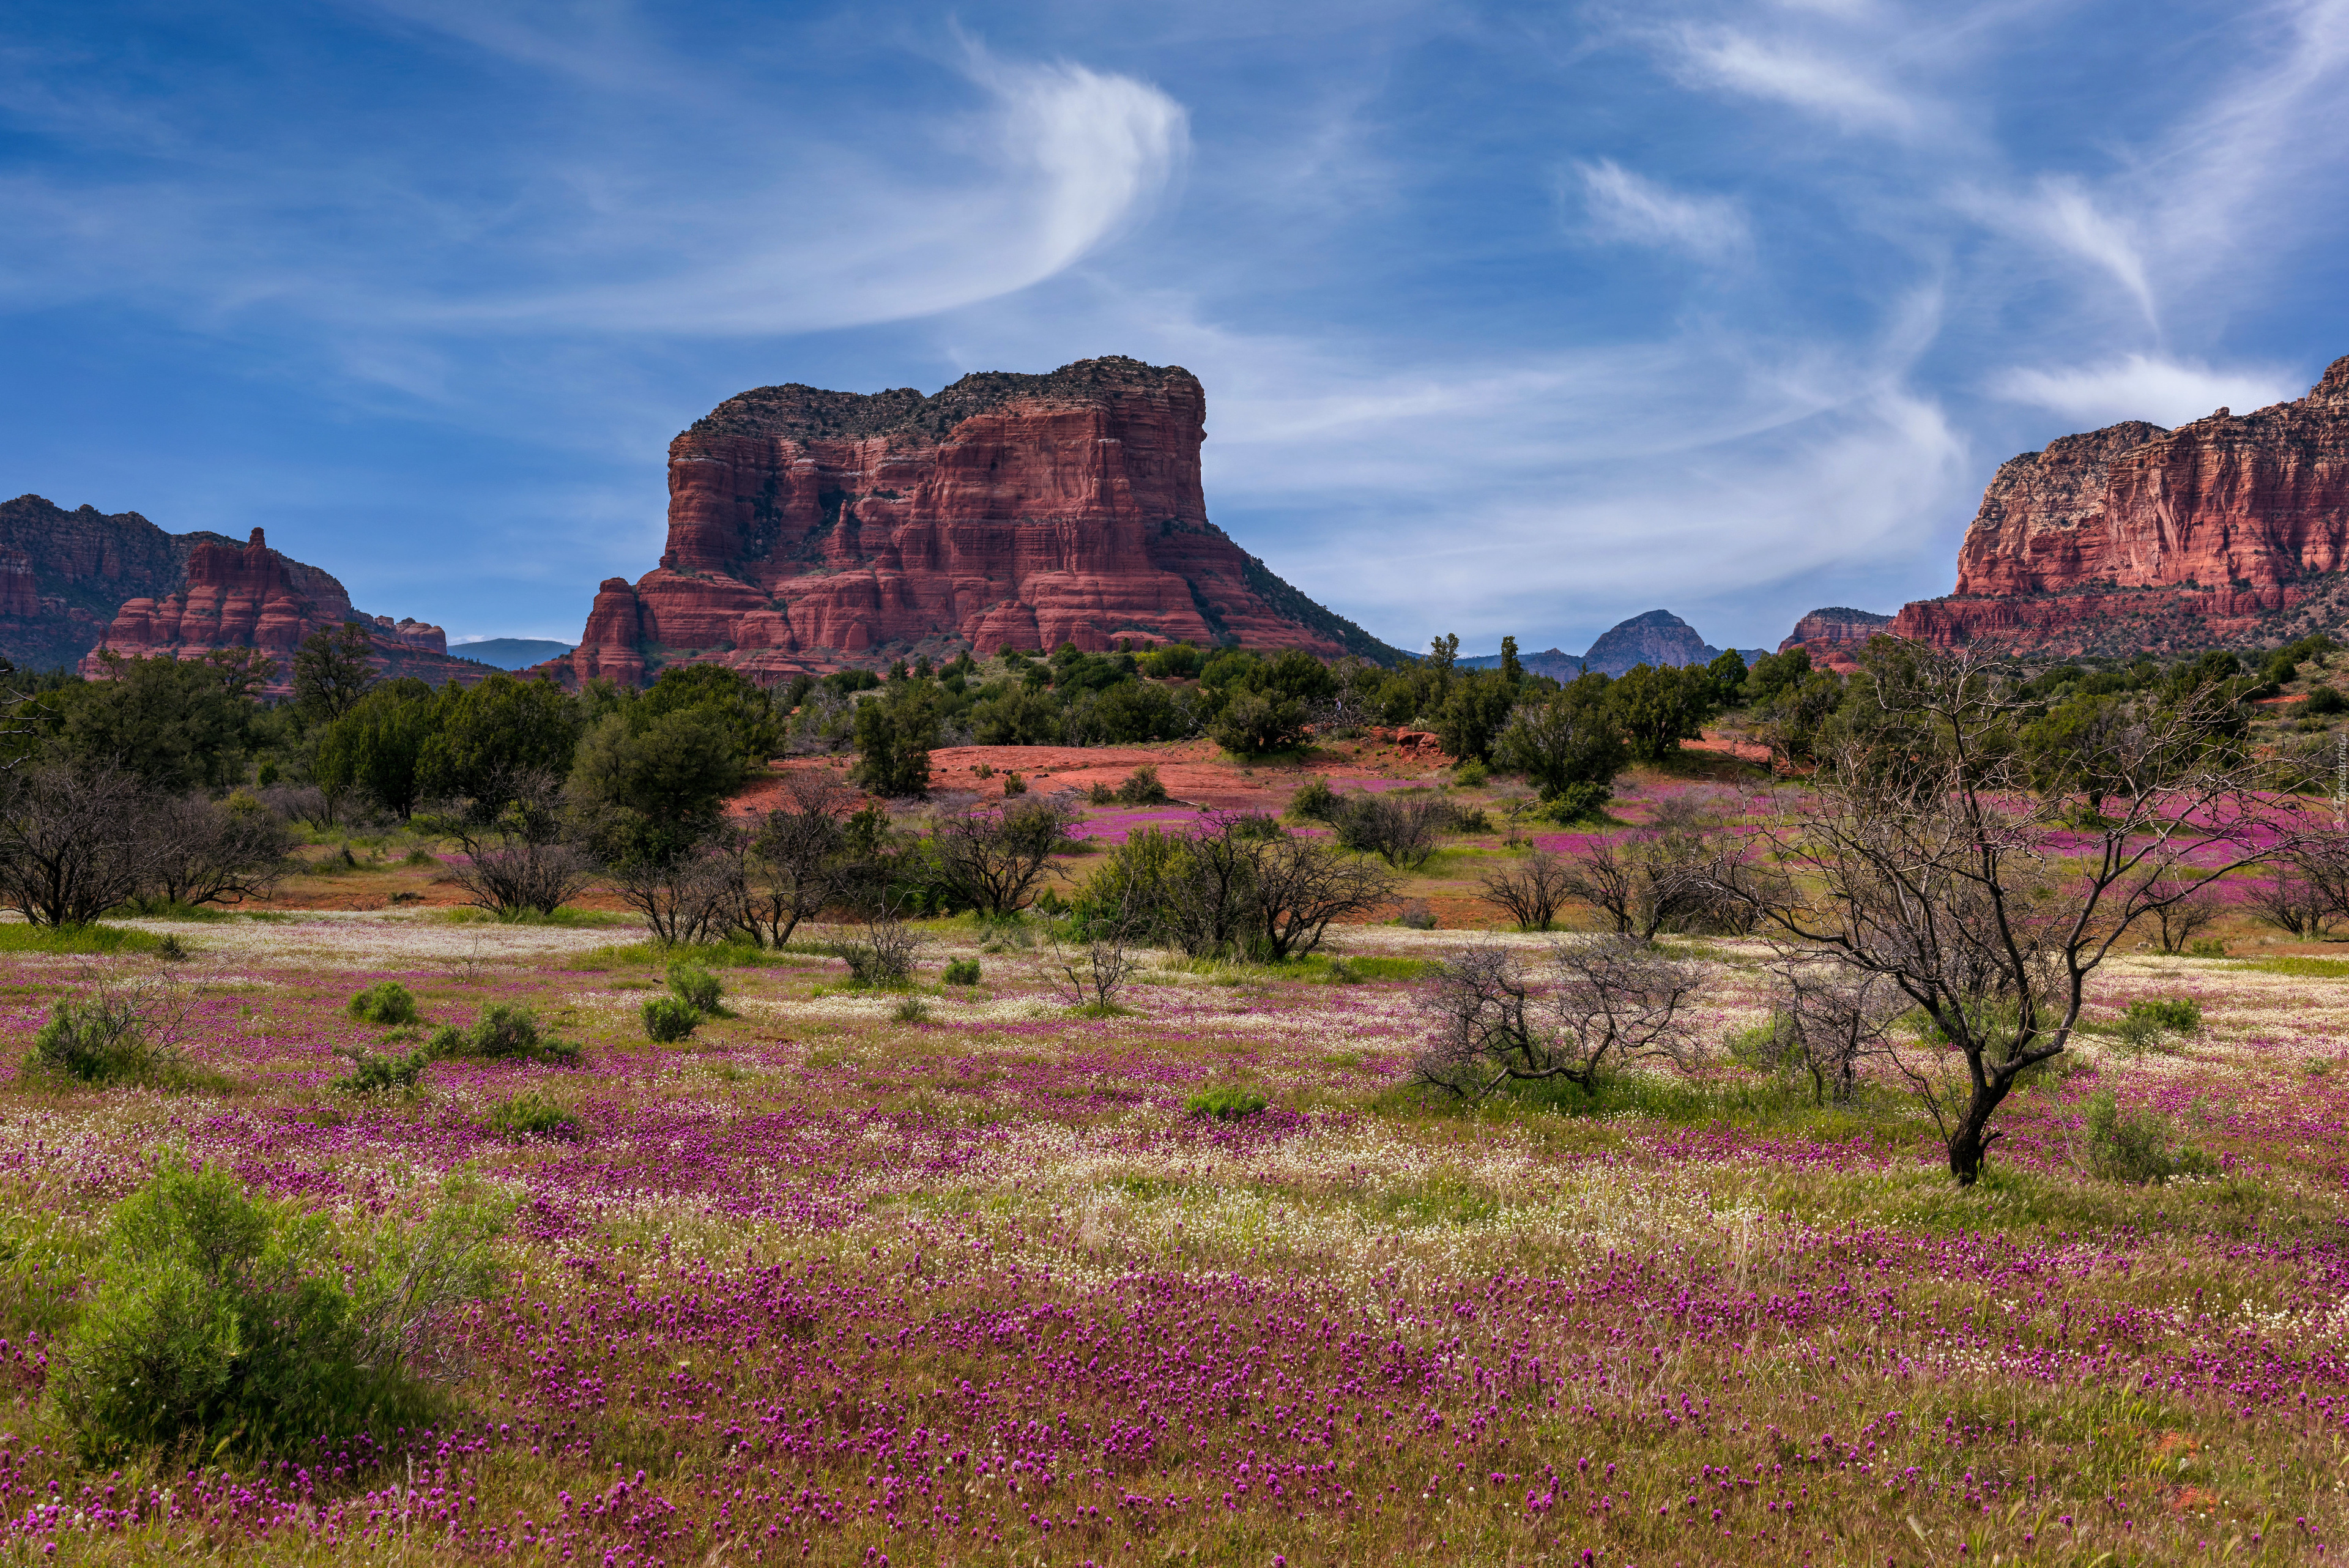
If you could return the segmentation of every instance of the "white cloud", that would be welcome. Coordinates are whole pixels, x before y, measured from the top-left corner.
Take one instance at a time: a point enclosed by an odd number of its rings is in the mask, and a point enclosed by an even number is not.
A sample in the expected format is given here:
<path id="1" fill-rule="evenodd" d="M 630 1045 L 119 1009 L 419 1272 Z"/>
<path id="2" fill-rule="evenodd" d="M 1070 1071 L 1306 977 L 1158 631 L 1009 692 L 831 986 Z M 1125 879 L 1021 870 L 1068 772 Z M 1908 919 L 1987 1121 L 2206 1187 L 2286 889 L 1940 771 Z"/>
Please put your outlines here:
<path id="1" fill-rule="evenodd" d="M 1748 249 L 1752 234 L 1740 205 L 1723 197 L 1684 195 L 1606 159 L 1577 163 L 1586 206 L 1595 231 L 1603 237 L 1630 243 L 1683 250 L 1702 259 L 1719 261 Z"/>
<path id="2" fill-rule="evenodd" d="M 2222 406 L 2240 413 L 2300 396 L 2306 389 L 2286 374 L 2269 369 L 2220 369 L 2191 362 L 2135 353 L 2103 364 L 2055 369 L 2013 368 L 1991 382 L 1995 396 L 2048 409 L 2093 427 L 2141 419 L 2170 428 L 2208 414 Z"/>
<path id="3" fill-rule="evenodd" d="M 2085 261 L 2127 290 L 2148 326 L 2159 324 L 2156 297 L 2135 221 L 2108 213 L 2080 180 L 2067 176 L 2045 176 L 2026 194 L 1968 184 L 1956 187 L 1948 200 L 1956 210 L 1989 229 Z"/>
<path id="4" fill-rule="evenodd" d="M 1846 130 L 1887 130 L 1903 134 L 1915 130 L 1920 122 L 1917 103 L 1859 66 L 1790 43 L 1759 38 L 1733 29 L 1683 26 L 1674 34 L 1680 74 L 1695 85 L 1720 88 L 1790 106 L 1831 120 Z"/>

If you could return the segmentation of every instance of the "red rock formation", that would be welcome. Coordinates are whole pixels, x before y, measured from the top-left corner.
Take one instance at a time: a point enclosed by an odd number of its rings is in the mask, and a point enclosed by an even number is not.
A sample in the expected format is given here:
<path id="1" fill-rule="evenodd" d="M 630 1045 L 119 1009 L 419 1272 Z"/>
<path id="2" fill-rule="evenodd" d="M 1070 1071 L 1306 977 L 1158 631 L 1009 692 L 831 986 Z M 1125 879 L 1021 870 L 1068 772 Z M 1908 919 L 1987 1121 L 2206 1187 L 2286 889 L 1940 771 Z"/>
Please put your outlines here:
<path id="1" fill-rule="evenodd" d="M 793 385 L 760 389 L 729 400 L 671 443 L 668 544 L 658 566 L 632 585 L 617 577 L 602 583 L 578 649 L 551 667 L 568 678 L 639 681 L 664 662 L 718 659 L 765 679 L 967 644 L 985 655 L 1003 647 L 1108 649 L 1120 639 L 1242 642 L 1392 658 L 1394 651 L 1299 595 L 1208 522 L 1199 476 L 1205 393 L 1189 372 L 1113 358 L 1077 362 L 1046 376 L 975 373 L 927 399 L 908 388 L 865 397 Z"/>
<path id="2" fill-rule="evenodd" d="M 2303 398 L 2237 417 L 2226 409 L 2170 431 L 2137 421 L 2061 440 L 2002 466 L 1962 545 L 1955 594 L 1905 607 L 1891 630 L 1948 647 L 1985 640 L 2025 653 L 2126 652 L 2281 639 L 2311 624 L 2333 628 L 2349 591 L 2349 357 L 2343 358 Z"/>
<path id="3" fill-rule="evenodd" d="M 1855 657 L 1871 637 L 1888 632 L 1894 617 L 1846 607 L 1829 607 L 1813 610 L 1799 619 L 1790 635 L 1779 643 L 1776 652 L 1785 653 L 1798 646 L 1807 649 L 1813 668 L 1828 668 L 1846 671 L 1858 668 Z"/>
<path id="4" fill-rule="evenodd" d="M 100 679 L 108 672 L 104 656 L 194 658 L 212 649 L 252 647 L 270 656 L 277 666 L 268 689 L 280 696 L 290 690 L 293 658 L 302 640 L 317 631 L 354 621 L 367 629 L 386 674 L 414 676 L 432 681 L 480 680 L 488 669 L 447 656 L 445 632 L 436 625 L 357 613 L 340 582 L 319 568 L 291 559 L 266 546 L 264 530 L 255 527 L 243 547 L 207 537 L 193 543 L 179 590 L 160 597 L 137 597 L 122 603 L 102 641 L 81 662 L 84 674 Z"/>

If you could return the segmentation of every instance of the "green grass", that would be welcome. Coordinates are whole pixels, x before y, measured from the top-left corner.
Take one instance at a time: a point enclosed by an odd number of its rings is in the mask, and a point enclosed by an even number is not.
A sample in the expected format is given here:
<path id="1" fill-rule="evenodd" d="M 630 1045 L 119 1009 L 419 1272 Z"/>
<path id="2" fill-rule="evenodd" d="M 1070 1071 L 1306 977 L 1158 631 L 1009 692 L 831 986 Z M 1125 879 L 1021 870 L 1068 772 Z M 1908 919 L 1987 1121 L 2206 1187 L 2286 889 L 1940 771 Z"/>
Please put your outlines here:
<path id="1" fill-rule="evenodd" d="M 2240 967 L 2253 971 L 2280 974 L 2298 978 L 2321 979 L 2349 979 L 2349 960 L 2302 957 L 2281 957 L 2246 962 Z"/>
<path id="2" fill-rule="evenodd" d="M 680 959 L 688 959 L 709 967 L 818 967 L 826 956 L 796 942 L 782 950 L 758 948 L 745 942 L 666 945 L 649 940 L 597 947 L 564 961 L 563 967 L 574 970 L 598 970 L 637 965 L 662 967 Z"/>
<path id="3" fill-rule="evenodd" d="M 122 952 L 156 952 L 161 948 L 164 939 L 153 933 L 99 924 L 74 927 L 39 927 L 19 922 L 0 923 L 0 953 L 109 954 Z"/>
<path id="4" fill-rule="evenodd" d="M 230 909 L 210 905 L 192 905 L 157 898 L 141 898 L 132 900 L 123 907 L 122 913 L 128 917 L 188 922 L 215 922 L 232 919 L 235 917 Z"/>
<path id="5" fill-rule="evenodd" d="M 528 909 L 510 918 L 502 918 L 489 909 L 465 905 L 439 912 L 434 918 L 443 922 L 459 925 L 491 924 L 568 928 L 600 928 L 626 926 L 634 923 L 635 917 L 613 911 L 589 910 L 564 904 L 549 914 Z"/>

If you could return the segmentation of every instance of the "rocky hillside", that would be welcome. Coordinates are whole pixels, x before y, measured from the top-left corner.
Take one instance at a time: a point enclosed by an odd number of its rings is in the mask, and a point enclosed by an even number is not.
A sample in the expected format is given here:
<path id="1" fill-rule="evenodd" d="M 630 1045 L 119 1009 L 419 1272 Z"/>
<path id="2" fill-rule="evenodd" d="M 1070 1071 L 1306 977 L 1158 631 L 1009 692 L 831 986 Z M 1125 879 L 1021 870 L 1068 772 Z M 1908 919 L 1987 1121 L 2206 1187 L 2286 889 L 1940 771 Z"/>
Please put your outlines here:
<path id="1" fill-rule="evenodd" d="M 2025 654 L 2122 653 L 2282 640 L 2308 628 L 2336 629 L 2349 604 L 2349 358 L 2334 362 L 2306 397 L 2240 416 L 2226 409 L 2172 431 L 2137 421 L 2062 439 L 2007 462 L 1993 479 L 1961 547 L 1955 593 L 1904 607 L 1893 632 L 1949 647 L 1982 641 Z"/>
<path id="2" fill-rule="evenodd" d="M 293 650 L 311 631 L 353 619 L 367 625 L 388 673 L 417 675 L 434 681 L 479 679 L 486 669 L 449 656 L 439 627 L 357 612 L 341 583 L 326 572 L 268 549 L 259 528 L 243 545 L 213 532 L 171 535 L 137 513 L 104 514 L 87 505 L 69 512 L 36 494 L 0 504 L 0 653 L 22 669 L 77 668 L 101 673 L 100 649 L 129 655 L 191 656 L 216 647 L 259 647 L 278 660 L 277 689 L 287 689 Z"/>
<path id="3" fill-rule="evenodd" d="M 1642 663 L 1657 669 L 1707 664 L 1723 651 L 1709 645 L 1683 620 L 1668 611 L 1659 609 L 1630 618 L 1602 634 L 1582 656 L 1587 669 L 1618 676 Z"/>
<path id="4" fill-rule="evenodd" d="M 968 646 L 984 655 L 1004 647 L 1108 649 L 1120 639 L 1238 642 L 1394 660 L 1399 652 L 1312 601 L 1243 551 L 1207 519 L 1200 477 L 1205 391 L 1189 371 L 1114 357 L 1076 362 L 1045 376 L 976 373 L 927 398 L 909 388 L 866 396 L 786 384 L 730 398 L 671 443 L 667 547 L 653 572 L 602 583 L 578 649 L 551 666 L 565 677 L 638 682 L 665 662 L 718 659 L 764 679 Z"/>

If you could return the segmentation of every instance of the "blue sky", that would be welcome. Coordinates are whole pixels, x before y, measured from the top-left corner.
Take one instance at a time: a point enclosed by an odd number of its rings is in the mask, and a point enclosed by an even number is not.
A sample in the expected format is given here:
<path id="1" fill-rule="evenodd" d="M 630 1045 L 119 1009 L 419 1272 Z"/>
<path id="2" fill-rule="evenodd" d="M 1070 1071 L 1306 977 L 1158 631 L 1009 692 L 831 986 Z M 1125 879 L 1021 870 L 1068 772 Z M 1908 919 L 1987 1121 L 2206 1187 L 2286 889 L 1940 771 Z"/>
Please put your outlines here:
<path id="1" fill-rule="evenodd" d="M 1190 367 L 1208 388 L 1210 515 L 1288 579 L 1392 641 L 1578 648 L 1624 616 L 1670 607 L 1718 644 L 1774 644 L 1805 608 L 1840 602 L 1883 609 L 1951 587 L 1957 542 L 1997 463 L 2063 433 L 2137 416 L 2167 423 L 2299 395 L 2349 343 L 2349 4 L 1902 5 L 1888 0 L 1532 6 L 1406 3 L 903 5 L 337 0 L 260 5 L 14 0 L 0 23 L 0 492 L 143 513 L 168 529 L 247 530 L 341 576 L 364 609 L 440 621 L 454 637 L 575 636 L 599 578 L 648 570 L 664 535 L 666 441 L 725 396 L 782 380 L 868 391 L 1117 352 Z"/>

